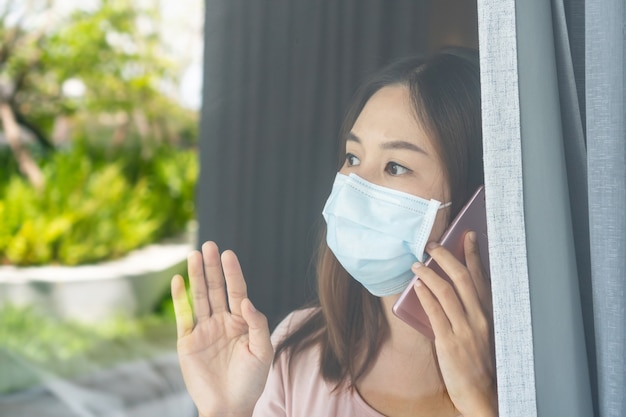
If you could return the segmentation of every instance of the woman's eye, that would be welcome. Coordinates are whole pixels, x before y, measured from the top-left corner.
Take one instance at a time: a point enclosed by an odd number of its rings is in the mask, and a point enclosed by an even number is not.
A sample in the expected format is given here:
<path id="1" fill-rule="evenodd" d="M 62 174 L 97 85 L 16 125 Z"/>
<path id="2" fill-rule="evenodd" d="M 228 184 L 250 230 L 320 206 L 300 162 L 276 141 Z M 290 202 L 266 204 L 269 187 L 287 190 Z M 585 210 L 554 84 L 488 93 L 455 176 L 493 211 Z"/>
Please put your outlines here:
<path id="1" fill-rule="evenodd" d="M 410 172 L 410 170 L 394 162 L 389 162 L 386 167 L 386 171 L 390 174 L 395 176 L 404 174 Z"/>
<path id="2" fill-rule="evenodd" d="M 350 153 L 347 153 L 346 156 L 346 162 L 348 166 L 359 166 L 361 161 L 354 155 Z"/>

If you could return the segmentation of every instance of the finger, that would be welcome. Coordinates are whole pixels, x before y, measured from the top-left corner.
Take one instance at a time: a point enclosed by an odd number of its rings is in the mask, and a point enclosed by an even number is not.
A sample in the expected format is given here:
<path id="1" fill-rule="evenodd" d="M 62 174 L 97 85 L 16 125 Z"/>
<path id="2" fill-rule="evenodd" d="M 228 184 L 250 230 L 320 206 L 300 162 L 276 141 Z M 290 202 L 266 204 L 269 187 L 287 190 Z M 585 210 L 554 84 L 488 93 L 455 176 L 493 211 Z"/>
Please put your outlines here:
<path id="1" fill-rule="evenodd" d="M 227 311 L 225 282 L 220 257 L 218 246 L 213 242 L 205 242 L 202 246 L 202 251 L 204 266 L 204 271 L 208 293 L 209 304 L 211 309 L 211 313 L 214 314 Z"/>
<path id="2" fill-rule="evenodd" d="M 242 316 L 248 325 L 249 329 L 249 348 L 252 353 L 263 362 L 267 363 L 271 362 L 274 353 L 270 338 L 270 333 L 268 323 L 266 317 L 255 308 L 249 299 L 245 298 L 242 302 L 240 307 L 242 312 Z"/>
<path id="3" fill-rule="evenodd" d="M 466 263 L 472 277 L 481 305 L 489 311 L 491 311 L 491 303 L 492 305 L 490 283 L 487 277 L 488 276 L 482 264 L 480 253 L 480 249 L 476 239 L 476 233 L 472 231 L 466 234 L 464 242 L 464 247 Z"/>
<path id="4" fill-rule="evenodd" d="M 180 338 L 192 332 L 194 326 L 193 313 L 186 294 L 184 280 L 181 275 L 176 275 L 172 278 L 171 285 L 171 291 L 176 321 L 177 337 Z"/>
<path id="5" fill-rule="evenodd" d="M 436 338 L 446 336 L 452 333 L 451 324 L 437 299 L 436 298 L 420 278 L 415 281 L 413 288 L 423 308 L 427 315 Z"/>
<path id="6" fill-rule="evenodd" d="M 241 267 L 236 255 L 233 251 L 227 250 L 222 255 L 222 265 L 226 282 L 228 299 L 228 304 L 230 308 L 231 314 L 242 316 L 241 305 L 242 301 L 247 297 L 247 288 Z"/>
<path id="7" fill-rule="evenodd" d="M 444 314 L 447 318 L 453 330 L 467 323 L 467 321 L 464 308 L 453 286 L 447 281 L 442 278 L 430 268 L 424 266 L 420 266 L 413 270 L 419 278 L 428 288 L 440 306 Z"/>
<path id="8" fill-rule="evenodd" d="M 469 269 L 448 250 L 444 247 L 432 241 L 427 247 L 427 251 L 450 279 L 452 282 L 465 309 L 474 309 L 480 306 L 480 302 L 475 284 Z"/>
<path id="9" fill-rule="evenodd" d="M 202 256 L 198 251 L 194 251 L 188 255 L 188 269 L 193 310 L 195 314 L 196 320 L 201 320 L 210 316 L 210 306 L 208 297 L 203 265 Z"/>

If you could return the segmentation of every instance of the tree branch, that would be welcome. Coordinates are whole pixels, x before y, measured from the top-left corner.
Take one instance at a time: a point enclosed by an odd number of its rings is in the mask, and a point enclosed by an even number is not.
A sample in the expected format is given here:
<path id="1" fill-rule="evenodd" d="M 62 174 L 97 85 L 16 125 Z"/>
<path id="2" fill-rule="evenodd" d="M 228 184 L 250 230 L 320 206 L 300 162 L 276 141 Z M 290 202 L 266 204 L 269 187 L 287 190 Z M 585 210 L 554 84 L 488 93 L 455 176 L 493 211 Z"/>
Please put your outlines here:
<path id="1" fill-rule="evenodd" d="M 34 187 L 39 190 L 43 189 L 45 184 L 45 180 L 42 172 L 35 162 L 27 148 L 20 142 L 21 133 L 20 128 L 16 121 L 12 110 L 8 103 L 4 102 L 0 102 L 0 120 L 2 123 L 7 141 L 18 163 L 20 170 Z"/>
<path id="2" fill-rule="evenodd" d="M 31 132 L 37 141 L 44 149 L 49 150 L 54 150 L 55 148 L 51 141 L 44 134 L 38 127 L 26 119 L 24 115 L 15 108 L 15 106 L 11 106 L 16 120 L 18 124 L 27 129 Z"/>

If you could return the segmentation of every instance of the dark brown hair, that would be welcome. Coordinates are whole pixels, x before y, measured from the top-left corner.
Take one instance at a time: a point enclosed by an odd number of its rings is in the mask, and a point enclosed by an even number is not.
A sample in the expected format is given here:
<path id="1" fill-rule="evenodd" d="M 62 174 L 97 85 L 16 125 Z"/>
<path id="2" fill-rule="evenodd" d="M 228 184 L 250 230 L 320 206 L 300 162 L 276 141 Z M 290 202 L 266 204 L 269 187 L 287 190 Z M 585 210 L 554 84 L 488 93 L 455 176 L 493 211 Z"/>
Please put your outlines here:
<path id="1" fill-rule="evenodd" d="M 452 202 L 450 215 L 454 216 L 477 187 L 483 183 L 482 142 L 478 56 L 476 51 L 449 47 L 429 57 L 408 58 L 390 65 L 374 76 L 357 91 L 348 110 L 340 131 L 339 168 L 344 163 L 346 138 L 367 101 L 381 88 L 392 85 L 406 85 L 409 89 L 416 119 L 431 136 L 443 164 Z M 318 343 L 321 351 L 320 370 L 324 379 L 339 384 L 346 382 L 351 386 L 367 371 L 375 359 L 381 344 L 389 330 L 379 298 L 372 295 L 344 270 L 326 244 L 325 238 L 320 241 L 317 263 L 318 308 L 280 343 L 276 351 L 276 358 L 283 352 L 292 356 Z"/>

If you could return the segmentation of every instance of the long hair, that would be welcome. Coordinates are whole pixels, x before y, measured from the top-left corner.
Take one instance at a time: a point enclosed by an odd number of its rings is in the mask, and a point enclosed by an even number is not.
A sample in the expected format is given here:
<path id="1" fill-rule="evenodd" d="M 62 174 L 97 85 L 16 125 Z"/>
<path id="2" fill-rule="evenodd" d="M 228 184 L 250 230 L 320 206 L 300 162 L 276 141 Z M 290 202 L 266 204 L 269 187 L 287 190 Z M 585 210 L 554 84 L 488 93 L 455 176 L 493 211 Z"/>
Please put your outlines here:
<path id="1" fill-rule="evenodd" d="M 444 166 L 444 174 L 450 189 L 452 202 L 450 216 L 454 216 L 477 187 L 483 183 L 482 140 L 480 109 L 480 88 L 478 60 L 476 51 L 449 47 L 427 58 L 408 58 L 390 65 L 374 76 L 357 90 L 349 107 L 340 130 L 339 167 L 344 163 L 346 140 L 358 116 L 369 99 L 381 88 L 392 85 L 404 85 L 408 87 L 416 119 L 432 139 Z M 275 357 L 285 352 L 291 358 L 312 345 L 320 345 L 320 373 L 325 380 L 336 383 L 336 387 L 347 382 L 350 388 L 365 374 L 375 359 L 382 343 L 389 331 L 380 299 L 371 294 L 345 271 L 327 245 L 324 236 L 320 241 L 317 260 L 318 308 L 277 346 Z"/>

